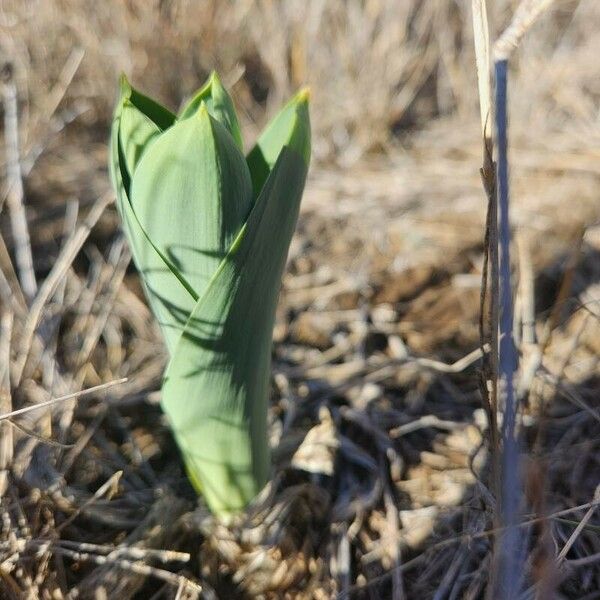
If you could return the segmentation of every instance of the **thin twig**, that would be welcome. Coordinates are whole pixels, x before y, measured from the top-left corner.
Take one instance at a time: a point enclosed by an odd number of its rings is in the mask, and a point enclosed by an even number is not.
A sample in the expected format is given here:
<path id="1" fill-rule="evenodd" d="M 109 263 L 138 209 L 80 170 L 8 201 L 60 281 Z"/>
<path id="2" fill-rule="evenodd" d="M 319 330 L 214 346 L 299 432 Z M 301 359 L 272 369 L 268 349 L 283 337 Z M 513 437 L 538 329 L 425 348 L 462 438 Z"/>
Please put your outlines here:
<path id="1" fill-rule="evenodd" d="M 98 565 L 109 565 L 141 575 L 153 577 L 166 582 L 177 587 L 184 585 L 190 591 L 201 592 L 201 586 L 181 575 L 139 562 L 135 562 L 123 559 L 118 559 L 112 560 L 110 557 L 83 552 L 79 552 L 58 547 L 54 547 L 53 552 L 63 555 L 75 561 L 92 562 Z"/>
<path id="2" fill-rule="evenodd" d="M 108 480 L 97 489 L 95 493 L 80 506 L 64 521 L 56 527 L 55 532 L 58 533 L 64 529 L 69 525 L 82 513 L 101 498 L 106 495 L 109 497 L 112 496 L 118 487 L 119 481 L 123 474 L 123 471 L 117 471 L 111 475 Z"/>
<path id="3" fill-rule="evenodd" d="M 58 80 L 46 97 L 46 103 L 41 120 L 44 123 L 48 123 L 58 108 L 78 70 L 85 55 L 85 51 L 82 47 L 77 47 L 72 50 L 64 64 L 58 78 Z"/>
<path id="4" fill-rule="evenodd" d="M 69 394 L 30 406 L 19 409 L 0 415 L 0 421 L 13 418 L 20 415 L 36 410 L 44 408 L 69 400 L 77 398 L 78 399 L 103 390 L 109 387 L 127 382 L 127 377 L 108 382 L 83 390 Z"/>
<path id="5" fill-rule="evenodd" d="M 137 546 L 98 544 L 68 540 L 58 540 L 53 544 L 85 552 L 91 552 L 108 555 L 112 559 L 124 556 L 131 559 L 137 560 L 141 560 L 149 558 L 165 563 L 172 562 L 188 562 L 192 559 L 190 553 L 171 550 L 166 550 L 154 548 L 146 548 Z"/>
<path id="6" fill-rule="evenodd" d="M 556 563 L 559 564 L 565 560 L 568 553 L 571 548 L 581 533 L 584 529 L 596 510 L 596 505 L 589 508 L 584 516 L 561 550 L 556 559 Z M 596 501 L 600 500 L 600 486 L 597 486 L 594 498 Z"/>
<path id="7" fill-rule="evenodd" d="M 494 48 L 496 61 L 508 61 L 512 53 L 518 46 L 524 36 L 541 14 L 553 4 L 554 0 L 522 0 L 515 13 L 510 25 L 503 33 L 497 41 Z"/>

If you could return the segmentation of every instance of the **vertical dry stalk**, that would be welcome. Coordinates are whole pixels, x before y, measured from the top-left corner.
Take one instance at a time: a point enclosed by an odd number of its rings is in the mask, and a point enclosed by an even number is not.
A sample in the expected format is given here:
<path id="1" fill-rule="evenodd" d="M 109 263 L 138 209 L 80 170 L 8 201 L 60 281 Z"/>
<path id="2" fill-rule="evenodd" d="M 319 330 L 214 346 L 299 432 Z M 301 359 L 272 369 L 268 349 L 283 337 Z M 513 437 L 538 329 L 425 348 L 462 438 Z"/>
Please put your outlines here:
<path id="1" fill-rule="evenodd" d="M 495 165 L 493 159 L 492 112 L 490 69 L 489 31 L 486 0 L 472 0 L 472 9 L 474 36 L 483 147 L 483 164 L 480 171 L 488 203 L 484 241 L 484 258 L 480 302 L 480 343 L 482 350 L 487 342 L 490 347 L 490 353 L 482 353 L 484 357 L 481 390 L 488 418 L 492 477 L 494 497 L 498 498 L 500 490 L 500 463 L 497 415 L 498 349 L 498 295 L 499 297 L 497 207 Z M 491 292 L 488 300 L 488 277 L 491 281 Z M 495 512 L 497 526 L 499 521 Z"/>
<path id="2" fill-rule="evenodd" d="M 4 414 L 12 411 L 12 406 L 9 370 L 10 350 L 10 344 L 12 336 L 13 320 L 13 313 L 7 308 L 0 320 L 0 414 Z M 12 462 L 13 454 L 13 437 L 12 426 L 10 422 L 6 421 L 0 425 L 0 498 L 3 497 L 8 487 L 8 476 L 9 468 Z"/>
<path id="3" fill-rule="evenodd" d="M 8 189 L 7 201 L 9 210 L 14 241 L 16 263 L 23 292 L 28 302 L 32 300 L 37 290 L 30 240 L 24 205 L 24 195 L 20 159 L 18 122 L 17 91 L 13 76 L 12 64 L 4 65 L 2 76 L 3 80 L 4 124 L 6 147 Z"/>
<path id="4" fill-rule="evenodd" d="M 490 63 L 489 30 L 486 0 L 472 0 L 472 10 L 474 37 L 475 54 L 478 82 L 478 88 L 482 134 L 484 142 L 484 148 L 489 151 L 484 153 L 484 169 L 485 167 L 485 160 L 492 157 L 492 137 L 490 120 L 492 111 L 491 100 Z"/>

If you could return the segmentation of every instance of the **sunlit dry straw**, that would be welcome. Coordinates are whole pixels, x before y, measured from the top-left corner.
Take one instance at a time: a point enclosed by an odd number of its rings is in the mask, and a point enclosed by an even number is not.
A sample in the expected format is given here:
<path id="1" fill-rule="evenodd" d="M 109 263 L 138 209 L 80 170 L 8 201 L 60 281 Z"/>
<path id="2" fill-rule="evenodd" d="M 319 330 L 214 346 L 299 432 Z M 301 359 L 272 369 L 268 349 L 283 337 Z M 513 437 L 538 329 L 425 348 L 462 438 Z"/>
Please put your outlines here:
<path id="1" fill-rule="evenodd" d="M 553 4 L 555 0 L 523 0 L 518 7 L 509 26 L 502 34 L 496 42 L 494 46 L 494 57 L 496 61 L 508 60 L 513 52 L 519 45 L 524 36 L 540 16 Z"/>
<path id="2" fill-rule="evenodd" d="M 14 377 L 14 384 L 19 385 L 30 349 L 33 337 L 44 307 L 66 273 L 71 267 L 72 262 L 90 234 L 91 230 L 97 222 L 106 208 L 115 199 L 111 193 L 107 193 L 98 199 L 82 224 L 64 246 L 50 273 L 41 286 L 33 302 L 25 324 L 20 344 L 18 357 L 15 362 Z"/>
<path id="3" fill-rule="evenodd" d="M 6 142 L 7 164 L 7 175 L 9 190 L 7 200 L 14 239 L 15 257 L 23 292 L 27 300 L 32 300 L 37 290 L 29 232 L 24 205 L 24 192 L 20 160 L 20 152 L 17 99 L 17 90 L 13 75 L 13 68 L 11 63 L 4 66 L 3 94 L 4 98 L 4 131 Z"/>

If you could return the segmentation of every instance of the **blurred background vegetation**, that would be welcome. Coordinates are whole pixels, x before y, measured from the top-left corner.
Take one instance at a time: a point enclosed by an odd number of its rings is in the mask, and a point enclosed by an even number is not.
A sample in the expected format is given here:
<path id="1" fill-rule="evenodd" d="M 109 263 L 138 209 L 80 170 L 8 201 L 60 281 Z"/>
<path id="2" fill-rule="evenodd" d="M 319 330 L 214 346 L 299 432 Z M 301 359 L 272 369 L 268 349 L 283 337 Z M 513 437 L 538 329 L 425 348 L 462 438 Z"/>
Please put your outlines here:
<path id="1" fill-rule="evenodd" d="M 477 100 L 470 4 L 468 0 L 352 0 L 303 2 L 267 0 L 205 1 L 175 0 L 108 0 L 99 4 L 84 0 L 4 0 L 0 14 L 1 52 L 14 62 L 21 96 L 27 103 L 25 126 L 32 144 L 47 115 L 54 94 L 75 64 L 82 60 L 61 104 L 61 110 L 87 111 L 77 123 L 103 139 L 114 101 L 117 76 L 122 70 L 139 86 L 175 109 L 202 83 L 213 68 L 219 71 L 232 89 L 250 138 L 276 107 L 295 90 L 306 83 L 312 88 L 316 160 L 351 163 L 367 153 L 385 152 L 408 133 L 430 127 L 432 120 L 452 118 L 476 122 Z M 600 21 L 600 7 L 594 2 L 569 0 L 561 2 L 537 24 L 523 45 L 513 66 L 513 127 L 518 131 L 540 134 L 568 128 L 597 137 L 597 100 L 600 93 L 597 32 Z M 490 2 L 492 39 L 507 26 L 517 2 L 512 0 Z"/>

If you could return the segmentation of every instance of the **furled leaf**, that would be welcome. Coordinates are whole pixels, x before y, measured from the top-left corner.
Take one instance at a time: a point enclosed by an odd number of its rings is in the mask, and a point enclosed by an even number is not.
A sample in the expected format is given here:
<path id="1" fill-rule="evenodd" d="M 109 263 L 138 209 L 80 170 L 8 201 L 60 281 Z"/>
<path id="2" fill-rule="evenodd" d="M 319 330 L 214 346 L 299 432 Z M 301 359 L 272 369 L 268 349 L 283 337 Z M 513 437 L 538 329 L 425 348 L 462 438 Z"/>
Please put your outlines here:
<path id="1" fill-rule="evenodd" d="M 288 120 L 287 138 L 281 140 L 280 154 L 243 228 L 195 307 L 173 354 L 164 381 L 162 402 L 184 456 L 190 477 L 213 511 L 224 514 L 242 509 L 260 490 L 267 480 L 270 468 L 266 426 L 273 322 L 281 278 L 297 217 L 308 166 L 310 147 L 310 128 L 306 96 L 294 101 L 294 113 Z"/>
<path id="2" fill-rule="evenodd" d="M 111 174 L 117 193 L 119 211 L 153 311 L 162 326 L 171 357 L 163 385 L 163 406 L 172 423 L 191 478 L 213 511 L 223 514 L 240 510 L 259 492 L 269 476 L 269 457 L 266 422 L 272 329 L 281 276 L 296 221 L 310 155 L 310 130 L 306 92 L 296 96 L 269 126 L 246 161 L 241 153 L 242 140 L 233 104 L 215 74 L 182 111 L 179 121 L 166 109 L 136 91 L 123 79 L 121 99 L 115 112 L 111 140 Z"/>
<path id="3" fill-rule="evenodd" d="M 160 126 L 170 126 L 174 121 L 174 116 L 162 107 L 133 89 L 123 76 L 121 83 L 121 96 L 116 108 L 111 131 L 110 149 L 111 153 L 110 168 L 111 177 L 117 196 L 117 207 L 121 216 L 123 227 L 131 248 L 135 264 L 140 272 L 152 272 L 159 275 L 172 295 L 183 298 L 192 306 L 198 297 L 176 268 L 152 242 L 140 224 L 132 208 L 130 200 L 131 179 L 136 166 L 144 151 L 157 137 L 161 131 Z M 169 318 L 171 313 L 159 298 L 149 293 L 146 282 L 141 278 L 154 313 L 161 322 Z"/>
<path id="4" fill-rule="evenodd" d="M 120 95 L 114 112 L 111 130 L 109 167 L 111 178 L 117 194 L 117 205 L 120 210 L 124 201 L 128 198 L 133 170 L 146 145 L 161 132 L 174 123 L 175 116 L 166 109 L 147 97 L 133 89 L 123 74 L 120 81 Z"/>
<path id="5" fill-rule="evenodd" d="M 192 98 L 182 109 L 179 116 L 180 120 L 186 119 L 194 115 L 198 110 L 201 104 L 204 103 L 209 113 L 229 131 L 238 147 L 242 150 L 243 146 L 241 131 L 236 112 L 230 96 L 223 86 L 216 72 L 213 72 L 206 83 Z"/>
<path id="6" fill-rule="evenodd" d="M 122 74 L 120 82 L 120 90 L 121 100 L 127 99 L 134 106 L 154 123 L 162 130 L 166 130 L 174 123 L 176 118 L 174 114 L 166 108 L 157 102 L 141 93 L 131 86 L 126 77 Z"/>
<path id="7" fill-rule="evenodd" d="M 124 166 L 127 171 L 129 178 L 131 178 L 142 155 L 149 145 L 159 137 L 163 131 L 148 117 L 143 113 L 129 100 L 124 100 L 121 109 L 119 133 L 120 142 L 124 160 Z"/>
<path id="8" fill-rule="evenodd" d="M 305 113 L 302 118 L 308 119 L 308 102 L 309 90 L 305 88 L 292 98 L 280 112 L 275 116 L 262 133 L 247 157 L 247 161 L 251 174 L 255 198 L 259 194 L 272 169 L 275 164 L 284 145 L 288 143 L 290 131 L 299 111 Z M 310 151 L 310 144 L 304 144 L 301 149 L 304 160 L 308 163 Z"/>
<path id="9" fill-rule="evenodd" d="M 208 113 L 203 103 L 193 116 L 178 122 L 161 135 L 144 153 L 135 171 L 131 192 L 131 205 L 140 224 L 153 244 L 177 270 L 194 292 L 194 297 L 181 288 L 170 283 L 171 273 L 164 269 L 155 269 L 155 250 L 147 245 L 140 247 L 140 266 L 149 294 L 162 304 L 161 323 L 168 346 L 172 350 L 195 304 L 195 299 L 201 296 L 208 282 L 217 269 L 249 214 L 252 202 L 252 192 L 250 176 L 244 157 L 223 125 Z"/>

